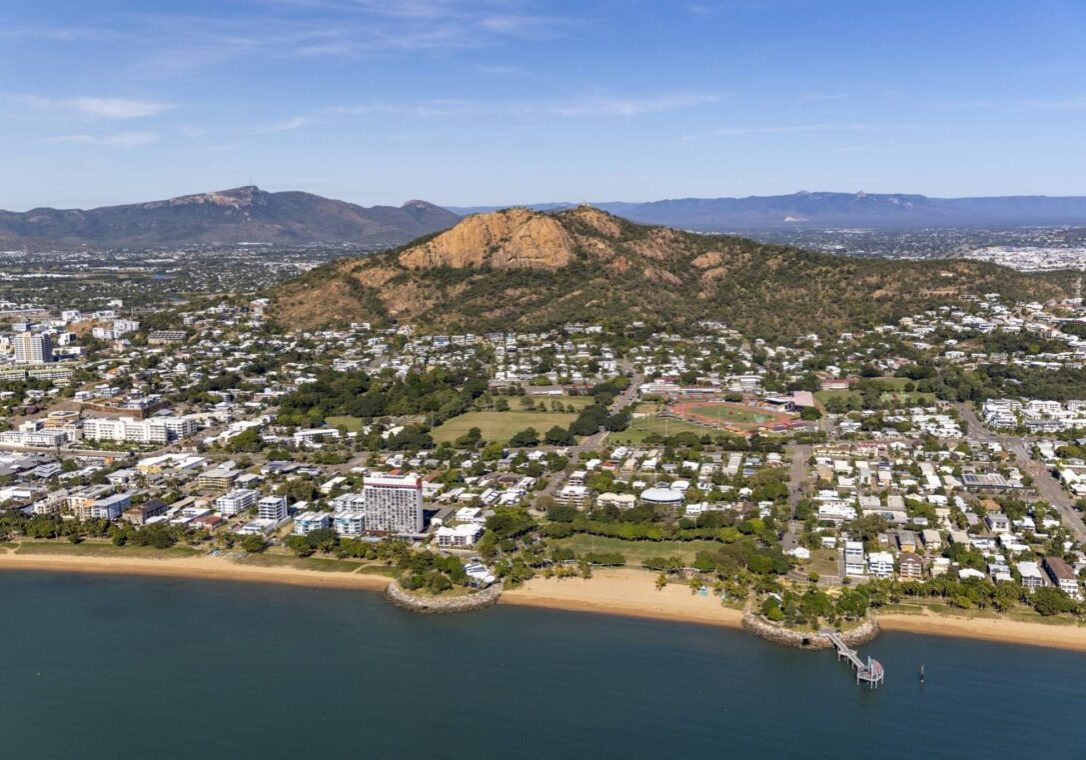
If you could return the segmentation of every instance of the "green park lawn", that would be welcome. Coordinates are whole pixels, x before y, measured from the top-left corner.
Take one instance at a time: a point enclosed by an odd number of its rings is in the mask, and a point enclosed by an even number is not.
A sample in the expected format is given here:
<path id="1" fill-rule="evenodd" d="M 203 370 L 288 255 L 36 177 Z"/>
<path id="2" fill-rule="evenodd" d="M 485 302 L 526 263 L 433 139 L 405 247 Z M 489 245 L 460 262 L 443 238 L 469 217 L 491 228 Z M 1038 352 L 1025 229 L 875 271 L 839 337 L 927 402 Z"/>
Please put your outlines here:
<path id="1" fill-rule="evenodd" d="M 565 407 L 571 407 L 580 410 L 594 403 L 595 399 L 590 396 L 546 396 L 536 397 L 528 396 L 535 400 L 537 405 L 542 402 L 549 408 L 551 401 L 559 401 Z M 510 405 L 515 410 L 520 401 L 510 400 Z"/>
<path id="2" fill-rule="evenodd" d="M 808 572 L 816 572 L 821 576 L 838 576 L 840 573 L 840 565 L 837 551 L 833 549 L 817 549 L 811 551 L 811 560 L 806 570 Z"/>
<path id="3" fill-rule="evenodd" d="M 159 558 L 172 558 L 198 556 L 206 553 L 194 547 L 179 545 L 163 549 L 145 546 L 128 545 L 116 546 L 111 543 L 85 542 L 73 544 L 65 540 L 58 540 L 45 542 L 28 541 L 19 543 L 19 548 L 15 550 L 15 554 L 40 554 L 78 556 Z"/>
<path id="4" fill-rule="evenodd" d="M 349 416 L 332 416 L 325 419 L 328 426 L 336 428 L 342 427 L 348 432 L 359 432 L 362 428 L 365 422 L 362 418 Z"/>
<path id="5" fill-rule="evenodd" d="M 517 433 L 530 427 L 535 429 L 541 436 L 553 426 L 568 427 L 576 418 L 575 414 L 569 413 L 509 411 L 505 412 L 489 411 L 481 411 L 467 413 L 450 419 L 432 431 L 432 436 L 436 442 L 453 441 L 474 427 L 479 427 L 484 441 L 504 443 Z"/>

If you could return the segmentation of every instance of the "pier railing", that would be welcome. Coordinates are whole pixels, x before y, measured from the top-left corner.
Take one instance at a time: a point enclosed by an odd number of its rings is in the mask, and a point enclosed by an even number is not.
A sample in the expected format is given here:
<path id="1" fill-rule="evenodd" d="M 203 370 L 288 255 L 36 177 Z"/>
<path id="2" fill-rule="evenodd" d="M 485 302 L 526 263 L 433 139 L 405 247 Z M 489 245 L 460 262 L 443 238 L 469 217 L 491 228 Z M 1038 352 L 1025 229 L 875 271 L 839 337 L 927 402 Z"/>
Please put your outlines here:
<path id="1" fill-rule="evenodd" d="M 871 688 L 877 688 L 885 681 L 885 672 L 881 663 L 868 656 L 866 663 L 859 655 L 858 651 L 849 646 L 837 631 L 831 630 L 825 630 L 821 633 L 834 645 L 839 660 L 846 659 L 855 670 L 857 684 L 865 683 Z"/>

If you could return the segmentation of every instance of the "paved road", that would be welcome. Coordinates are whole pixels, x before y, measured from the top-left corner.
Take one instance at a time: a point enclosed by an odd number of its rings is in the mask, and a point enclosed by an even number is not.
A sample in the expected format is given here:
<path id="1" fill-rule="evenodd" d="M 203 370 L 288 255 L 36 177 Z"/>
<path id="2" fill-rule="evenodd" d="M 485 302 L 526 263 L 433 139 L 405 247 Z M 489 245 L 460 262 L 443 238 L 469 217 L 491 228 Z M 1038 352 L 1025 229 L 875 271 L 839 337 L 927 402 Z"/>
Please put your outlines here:
<path id="1" fill-rule="evenodd" d="M 97 457 L 119 459 L 129 459 L 129 451 L 76 449 L 64 448 L 27 446 L 11 444 L 0 444 L 0 450 L 15 452 L 47 454 L 51 455 Z M 152 452 L 144 456 L 151 456 L 158 452 Z"/>
<path id="2" fill-rule="evenodd" d="M 1041 497 L 1052 505 L 1060 514 L 1064 524 L 1078 541 L 1086 541 L 1086 524 L 1075 507 L 1073 498 L 1065 491 L 1060 483 L 1044 465 L 1032 458 L 1025 441 L 1019 440 L 1008 444 L 1008 448 L 1015 456 L 1021 469 L 1031 476 L 1034 482 L 1034 486 Z"/>
<path id="3" fill-rule="evenodd" d="M 969 437 L 984 442 L 997 442 L 1005 446 L 1015 457 L 1020 468 L 1033 479 L 1035 488 L 1040 496 L 1058 511 L 1064 524 L 1078 541 L 1086 541 L 1086 524 L 1075 507 L 1073 498 L 1065 491 L 1059 482 L 1043 464 L 1033 459 L 1030 450 L 1031 437 L 1021 437 L 995 433 L 985 427 L 970 404 L 958 402 L 954 404 L 969 428 Z"/>
<path id="4" fill-rule="evenodd" d="M 619 364 L 622 370 L 631 374 L 629 387 L 614 399 L 609 408 L 610 413 L 615 413 L 632 404 L 638 398 L 638 389 L 643 380 L 643 375 L 633 370 L 632 364 L 624 361 Z M 608 431 L 601 431 L 584 438 L 575 446 L 563 447 L 572 461 L 580 458 L 580 455 L 597 449 L 604 444 L 608 435 Z M 537 502 L 542 496 L 553 496 L 565 483 L 569 475 L 563 471 L 552 475 L 546 486 L 536 497 Z M 552 447 L 542 447 L 552 450 Z"/>
<path id="5" fill-rule="evenodd" d="M 803 484 L 806 477 L 806 463 L 812 452 L 812 447 L 808 445 L 796 445 L 789 447 L 791 462 L 789 473 L 789 498 L 791 513 L 787 528 L 781 535 L 782 550 L 786 552 L 790 551 L 799 545 L 799 536 L 802 531 L 802 526 L 795 518 L 797 504 L 803 494 Z"/>
<path id="6" fill-rule="evenodd" d="M 796 506 L 802 495 L 803 491 L 802 486 L 806 476 L 807 461 L 812 453 L 812 447 L 808 445 L 797 445 L 791 448 L 791 462 L 789 476 L 789 488 L 790 500 L 794 516 Z"/>

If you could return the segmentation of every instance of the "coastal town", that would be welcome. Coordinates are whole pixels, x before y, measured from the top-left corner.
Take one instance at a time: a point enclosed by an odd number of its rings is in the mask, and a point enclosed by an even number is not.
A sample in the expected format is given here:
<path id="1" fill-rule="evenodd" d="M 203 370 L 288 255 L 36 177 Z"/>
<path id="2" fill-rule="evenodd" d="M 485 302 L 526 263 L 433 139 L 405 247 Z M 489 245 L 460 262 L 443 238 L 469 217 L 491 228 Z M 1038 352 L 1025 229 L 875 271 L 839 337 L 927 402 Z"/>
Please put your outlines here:
<path id="1" fill-rule="evenodd" d="M 373 758 L 464 760 L 731 758 L 870 760 L 1077 756 L 1086 745 L 1086 726 L 1071 714 L 1086 676 L 1086 213 L 1083 74 L 1086 2 L 558 2 L 554 0 L 113 0 L 0 4 L 0 157 L 0 627 L 5 757 L 31 760 Z"/>
<path id="2" fill-rule="evenodd" d="M 690 588 L 690 603 L 754 611 L 764 619 L 792 627 L 847 626 L 876 610 L 968 610 L 1043 617 L 1081 615 L 1086 557 L 1086 382 L 1086 318 L 1079 300 L 1040 304 L 982 294 L 962 305 L 941 307 L 870 330 L 769 345 L 712 321 L 665 333 L 639 322 L 619 326 L 579 323 L 544 332 L 438 334 L 358 323 L 334 330 L 298 331 L 270 320 L 266 298 L 206 300 L 161 311 L 107 297 L 92 307 L 52 309 L 30 303 L 5 303 L 0 396 L 7 429 L 0 433 L 0 499 L 7 563 L 78 557 L 200 556 L 250 569 L 322 570 L 389 582 L 432 598 L 470 596 L 496 584 L 528 603 L 577 577 L 602 589 L 621 576 L 636 610 L 664 589 Z"/>

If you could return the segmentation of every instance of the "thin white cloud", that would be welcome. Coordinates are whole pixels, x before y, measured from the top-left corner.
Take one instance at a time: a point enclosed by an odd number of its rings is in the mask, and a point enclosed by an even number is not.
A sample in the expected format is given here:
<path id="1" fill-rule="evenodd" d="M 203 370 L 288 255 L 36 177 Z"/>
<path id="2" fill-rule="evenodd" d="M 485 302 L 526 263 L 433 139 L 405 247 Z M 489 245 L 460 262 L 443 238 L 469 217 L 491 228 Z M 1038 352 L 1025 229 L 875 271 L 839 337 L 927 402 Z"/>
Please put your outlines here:
<path id="1" fill-rule="evenodd" d="M 254 134 L 271 134 L 292 131 L 300 128 L 309 123 L 310 119 L 304 116 L 295 116 L 295 117 L 276 123 L 257 127 L 250 130 Z"/>
<path id="2" fill-rule="evenodd" d="M 1065 98 L 1033 98 L 1010 100 L 973 100 L 947 104 L 943 106 L 943 110 L 993 109 L 1026 111 L 1037 110 L 1072 111 L 1086 110 L 1086 97 L 1080 96 L 1074 96 Z"/>
<path id="3" fill-rule="evenodd" d="M 683 139 L 688 141 L 705 137 L 787 134 L 794 133 L 839 132 L 854 132 L 869 131 L 876 128 L 870 125 L 861 123 L 851 124 L 842 124 L 827 122 L 794 125 L 727 127 L 713 130 L 702 134 L 687 137 Z M 893 129 L 900 129 L 909 128 L 899 124 Z"/>
<path id="4" fill-rule="evenodd" d="M 519 117 L 546 116 L 569 119 L 598 118 L 631 118 L 649 114 L 686 109 L 718 102 L 719 96 L 701 93 L 680 92 L 660 95 L 628 97 L 597 95 L 574 99 L 532 102 L 526 101 L 508 101 L 486 102 L 455 99 L 437 99 L 412 103 L 399 103 L 381 102 L 350 106 L 336 106 L 324 109 L 324 113 L 336 115 L 359 115 L 382 114 L 416 117 L 493 116 Z"/>
<path id="5" fill-rule="evenodd" d="M 109 119 L 121 119 L 144 118 L 158 115 L 172 108 L 171 104 L 159 101 L 139 100 L 120 98 L 80 97 L 67 101 L 73 108 L 86 115 Z"/>
<path id="6" fill-rule="evenodd" d="M 569 17 L 545 15 L 547 6 L 536 0 L 300 0 L 248 0 L 241 13 L 217 15 L 155 11 L 103 16 L 102 24 L 110 33 L 109 39 L 95 37 L 96 29 L 20 28 L 16 37 L 54 43 L 78 41 L 110 45 L 111 53 L 128 55 L 131 71 L 144 78 L 174 75 L 247 57 L 271 59 L 332 57 L 350 59 L 429 52 L 437 53 L 484 48 L 510 40 L 538 40 L 569 30 L 581 22 Z M 0 40 L 16 33 L 0 29 Z M 530 13 L 531 5 L 545 10 Z"/>
<path id="7" fill-rule="evenodd" d="M 147 146 L 158 142 L 160 138 L 158 134 L 151 132 L 123 132 L 103 135 L 83 134 L 73 134 L 42 138 L 39 142 L 58 144 L 77 144 L 124 148 L 133 148 Z"/>
<path id="8" fill-rule="evenodd" d="M 719 99 L 715 96 L 696 93 L 676 93 L 655 96 L 626 98 L 614 97 L 593 97 L 565 103 L 545 104 L 538 108 L 542 112 L 568 118 L 603 117 L 609 116 L 632 117 L 655 113 L 686 109 L 715 102 Z"/>
<path id="9" fill-rule="evenodd" d="M 43 110 L 66 111 L 85 117 L 112 120 L 122 120 L 151 117 L 164 113 L 174 107 L 171 103 L 161 101 L 111 97 L 90 97 L 55 98 L 32 95 L 33 96 L 14 96 L 23 103 Z"/>

